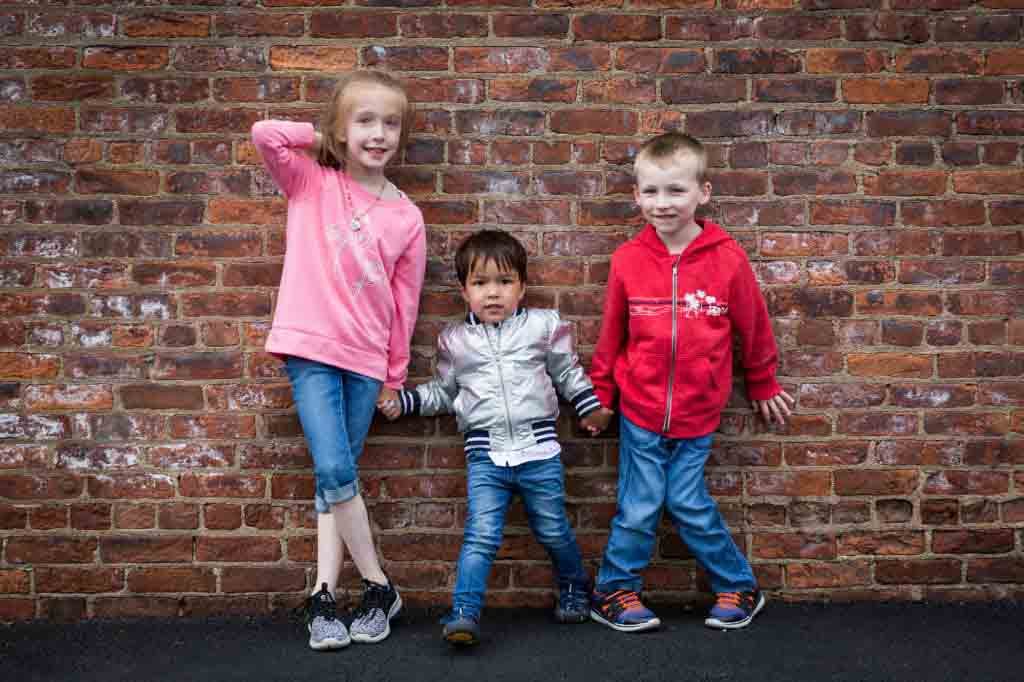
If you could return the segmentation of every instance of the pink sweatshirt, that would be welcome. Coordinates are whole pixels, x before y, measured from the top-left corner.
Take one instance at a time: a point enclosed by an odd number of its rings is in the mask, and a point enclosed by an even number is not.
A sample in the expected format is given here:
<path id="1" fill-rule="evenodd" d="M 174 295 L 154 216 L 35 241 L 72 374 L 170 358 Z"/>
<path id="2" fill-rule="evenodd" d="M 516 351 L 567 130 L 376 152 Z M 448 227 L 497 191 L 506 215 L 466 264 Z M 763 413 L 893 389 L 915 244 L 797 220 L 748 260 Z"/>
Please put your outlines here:
<path id="1" fill-rule="evenodd" d="M 268 352 L 280 355 L 294 355 L 349 370 L 383 381 L 386 386 L 399 389 L 406 378 L 411 337 L 416 318 L 425 269 L 425 228 L 421 212 L 407 197 L 379 201 L 367 215 L 362 214 L 376 199 L 342 172 L 321 166 L 302 150 L 312 147 L 316 139 L 312 124 L 270 120 L 257 122 L 252 129 L 252 138 L 275 182 L 288 197 L 286 257 L 272 326 L 266 346 Z M 351 229 L 351 214 L 344 209 L 344 182 L 362 226 L 358 231 Z"/>

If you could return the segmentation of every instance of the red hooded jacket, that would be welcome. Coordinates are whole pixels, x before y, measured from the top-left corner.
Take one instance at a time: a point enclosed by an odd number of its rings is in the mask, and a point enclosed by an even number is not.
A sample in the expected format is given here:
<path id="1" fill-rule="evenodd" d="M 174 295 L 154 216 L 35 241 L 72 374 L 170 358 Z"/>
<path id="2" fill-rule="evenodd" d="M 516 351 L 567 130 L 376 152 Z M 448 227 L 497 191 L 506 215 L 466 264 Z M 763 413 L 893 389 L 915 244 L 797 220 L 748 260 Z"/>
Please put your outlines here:
<path id="1" fill-rule="evenodd" d="M 767 308 L 744 250 L 718 224 L 698 219 L 703 231 L 681 254 L 671 255 L 651 224 L 646 226 L 637 236 L 617 249 L 612 258 L 602 325 L 592 364 L 591 378 L 600 402 L 610 409 L 618 397 L 619 409 L 629 420 L 647 430 L 675 438 L 692 438 L 712 432 L 718 425 L 721 411 L 730 397 L 732 381 L 732 334 L 738 333 L 748 395 L 755 400 L 767 400 L 782 391 L 775 378 L 778 357 Z"/>

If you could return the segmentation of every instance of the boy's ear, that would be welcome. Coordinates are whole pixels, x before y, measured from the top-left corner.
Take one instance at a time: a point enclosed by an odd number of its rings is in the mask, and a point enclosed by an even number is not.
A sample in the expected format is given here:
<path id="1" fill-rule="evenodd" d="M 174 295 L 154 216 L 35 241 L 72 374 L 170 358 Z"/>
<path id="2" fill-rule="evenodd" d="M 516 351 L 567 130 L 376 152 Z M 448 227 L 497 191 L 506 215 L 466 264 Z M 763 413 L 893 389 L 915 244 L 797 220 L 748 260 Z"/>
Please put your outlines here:
<path id="1" fill-rule="evenodd" d="M 702 197 L 699 203 L 702 205 L 708 203 L 710 200 L 712 192 L 712 186 L 709 181 L 705 181 L 702 185 Z"/>

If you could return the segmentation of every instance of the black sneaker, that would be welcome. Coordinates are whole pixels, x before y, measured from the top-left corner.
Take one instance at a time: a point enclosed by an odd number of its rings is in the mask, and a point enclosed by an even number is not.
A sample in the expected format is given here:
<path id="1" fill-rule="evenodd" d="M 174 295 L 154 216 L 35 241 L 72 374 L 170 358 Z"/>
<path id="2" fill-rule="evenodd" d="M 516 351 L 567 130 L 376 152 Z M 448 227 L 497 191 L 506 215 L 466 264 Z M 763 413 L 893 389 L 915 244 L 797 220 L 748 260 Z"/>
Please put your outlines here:
<path id="1" fill-rule="evenodd" d="M 466 613 L 461 609 L 454 609 L 443 618 L 444 626 L 442 632 L 443 638 L 451 644 L 458 646 L 469 646 L 478 644 L 480 635 L 479 618 L 473 615 Z"/>
<path id="2" fill-rule="evenodd" d="M 390 582 L 386 585 L 380 585 L 363 579 L 364 591 L 361 604 L 354 613 L 354 618 L 349 628 L 351 639 L 356 642 L 365 643 L 376 643 L 382 641 L 390 635 L 390 622 L 400 611 L 402 607 L 402 601 L 398 593 Z"/>
<path id="3" fill-rule="evenodd" d="M 557 621 L 564 624 L 575 624 L 588 622 L 590 615 L 590 590 L 573 584 L 569 584 L 561 588 L 558 602 L 554 614 Z"/>
<path id="4" fill-rule="evenodd" d="M 343 622 L 337 618 L 336 609 L 336 600 L 327 588 L 327 584 L 323 583 L 320 591 L 308 597 L 305 605 L 306 617 L 306 624 L 309 634 L 309 647 L 319 651 L 326 650 L 339 649 L 349 645 L 351 641 L 349 634 Z"/>

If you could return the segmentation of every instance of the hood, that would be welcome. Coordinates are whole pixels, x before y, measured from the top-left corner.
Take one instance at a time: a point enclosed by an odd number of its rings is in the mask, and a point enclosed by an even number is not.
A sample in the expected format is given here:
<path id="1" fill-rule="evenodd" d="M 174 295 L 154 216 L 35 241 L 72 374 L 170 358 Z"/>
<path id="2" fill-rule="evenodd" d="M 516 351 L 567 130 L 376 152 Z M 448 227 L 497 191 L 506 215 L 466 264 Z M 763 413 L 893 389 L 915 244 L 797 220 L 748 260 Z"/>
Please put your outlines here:
<path id="1" fill-rule="evenodd" d="M 695 257 L 703 251 L 714 247 L 724 242 L 733 241 L 732 237 L 717 224 L 705 219 L 697 219 L 696 222 L 702 229 L 700 234 L 682 253 L 683 260 Z M 675 258 L 669 251 L 651 224 L 647 224 L 643 230 L 636 237 L 637 241 L 660 258 Z"/>

